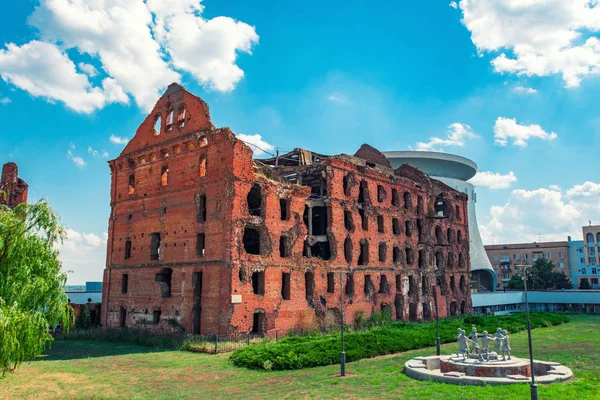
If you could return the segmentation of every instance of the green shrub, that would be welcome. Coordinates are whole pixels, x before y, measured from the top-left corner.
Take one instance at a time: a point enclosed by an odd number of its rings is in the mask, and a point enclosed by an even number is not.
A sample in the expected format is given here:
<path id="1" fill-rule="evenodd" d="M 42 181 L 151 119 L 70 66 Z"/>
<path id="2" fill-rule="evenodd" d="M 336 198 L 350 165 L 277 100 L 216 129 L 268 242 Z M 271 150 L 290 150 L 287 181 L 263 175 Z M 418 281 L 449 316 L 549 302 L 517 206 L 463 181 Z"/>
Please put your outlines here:
<path id="1" fill-rule="evenodd" d="M 273 370 L 286 370 L 337 364 L 340 358 L 340 336 L 338 332 L 325 335 L 285 337 L 277 343 L 248 346 L 235 351 L 230 358 L 234 365 L 254 369 L 265 369 L 266 364 Z M 420 323 L 399 322 L 393 322 L 386 326 L 376 327 L 366 331 L 351 331 L 345 335 L 346 358 L 349 362 L 380 355 L 400 352 L 432 346 L 435 342 L 436 322 Z M 489 317 L 481 316 L 468 316 L 464 318 L 453 318 L 440 321 L 440 338 L 443 343 L 456 341 L 457 327 L 469 330 L 471 325 L 476 325 L 479 331 L 495 332 L 496 328 L 500 327 L 512 333 L 524 330 L 526 326 L 526 318 L 524 314 L 513 314 L 513 315 Z M 555 325 L 568 322 L 568 318 L 564 315 L 552 313 L 531 313 L 531 328 Z"/>

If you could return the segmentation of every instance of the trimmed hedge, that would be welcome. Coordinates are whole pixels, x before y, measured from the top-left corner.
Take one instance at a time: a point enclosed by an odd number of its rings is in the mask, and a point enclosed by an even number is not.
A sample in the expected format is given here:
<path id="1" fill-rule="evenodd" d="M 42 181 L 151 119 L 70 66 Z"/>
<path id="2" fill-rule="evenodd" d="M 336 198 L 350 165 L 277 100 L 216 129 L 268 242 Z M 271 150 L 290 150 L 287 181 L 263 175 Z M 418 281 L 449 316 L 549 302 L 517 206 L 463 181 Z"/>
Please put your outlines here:
<path id="1" fill-rule="evenodd" d="M 235 351 L 230 358 L 234 365 L 253 369 L 288 370 L 336 364 L 340 362 L 340 333 L 333 333 L 329 335 L 300 337 L 296 336 L 284 338 L 277 343 L 248 346 Z M 436 322 L 420 323 L 393 322 L 384 327 L 378 327 L 365 331 L 352 332 L 345 333 L 346 360 L 349 362 L 371 357 L 427 347 L 435 345 Z M 512 334 L 526 329 L 526 316 L 522 313 L 510 315 L 489 317 L 481 316 L 471 316 L 440 320 L 440 339 L 444 343 L 456 341 L 457 327 L 470 331 L 471 325 L 475 325 L 480 333 L 486 329 L 491 335 L 499 326 Z M 555 313 L 531 313 L 531 328 L 558 325 L 569 321 L 565 315 Z"/>

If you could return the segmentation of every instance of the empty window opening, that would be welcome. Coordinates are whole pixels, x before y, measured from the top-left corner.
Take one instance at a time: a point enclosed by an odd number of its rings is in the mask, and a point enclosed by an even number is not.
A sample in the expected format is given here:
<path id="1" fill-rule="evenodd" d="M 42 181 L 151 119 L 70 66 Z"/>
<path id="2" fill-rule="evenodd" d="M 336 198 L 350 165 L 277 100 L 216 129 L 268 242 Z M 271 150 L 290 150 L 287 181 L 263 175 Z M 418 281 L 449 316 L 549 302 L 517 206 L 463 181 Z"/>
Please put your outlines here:
<path id="1" fill-rule="evenodd" d="M 407 237 L 408 237 L 412 236 L 412 224 L 410 220 L 406 220 L 405 223 L 405 233 Z"/>
<path id="2" fill-rule="evenodd" d="M 365 238 L 360 241 L 360 252 L 358 260 L 358 265 L 364 265 L 368 264 L 369 260 L 369 256 L 368 251 L 369 253 L 368 246 L 368 242 Z"/>
<path id="3" fill-rule="evenodd" d="M 202 283 L 203 271 L 197 272 L 192 272 L 192 288 L 193 292 L 192 303 L 192 334 L 200 334 L 201 330 L 202 310 Z"/>
<path id="4" fill-rule="evenodd" d="M 440 291 L 441 295 L 446 296 L 448 293 L 448 287 L 445 276 L 442 275 L 437 277 L 437 283 L 440 287 Z"/>
<path id="5" fill-rule="evenodd" d="M 160 135 L 161 131 L 162 124 L 161 121 L 161 116 L 159 115 L 157 115 L 155 119 L 154 130 L 154 135 L 156 136 Z"/>
<path id="6" fill-rule="evenodd" d="M 456 277 L 452 276 L 450 278 L 450 288 L 453 294 L 455 292 L 456 288 L 455 282 L 455 278 Z"/>
<path id="7" fill-rule="evenodd" d="M 393 263 L 396 264 L 400 264 L 401 262 L 401 250 L 399 247 L 395 246 L 394 248 L 393 246 Z"/>
<path id="8" fill-rule="evenodd" d="M 289 211 L 290 200 L 286 198 L 280 198 L 280 219 L 283 220 L 289 220 L 290 216 L 290 209 Z"/>
<path id="9" fill-rule="evenodd" d="M 465 311 L 466 305 L 464 299 L 461 303 L 460 309 L 461 315 L 464 315 L 466 310 Z"/>
<path id="10" fill-rule="evenodd" d="M 349 231 L 349 232 L 353 232 L 354 230 L 354 225 L 353 221 L 352 212 L 349 210 L 344 210 L 344 223 L 345 229 Z"/>
<path id="11" fill-rule="evenodd" d="M 391 201 L 393 206 L 397 206 L 397 208 L 400 204 L 399 195 L 397 190 L 396 189 L 392 189 L 392 199 Z"/>
<path id="12" fill-rule="evenodd" d="M 202 223 L 207 221 L 207 200 L 206 195 L 200 195 L 198 199 L 197 216 L 197 221 Z"/>
<path id="13" fill-rule="evenodd" d="M 161 297 L 166 298 L 171 297 L 171 285 L 172 269 L 168 268 L 163 268 L 160 272 L 156 274 L 155 278 L 155 282 L 157 282 L 160 286 L 161 293 Z"/>
<path id="14" fill-rule="evenodd" d="M 345 295 L 348 300 L 348 304 L 352 304 L 354 293 L 354 283 L 353 274 L 348 274 L 346 280 L 345 291 Z"/>
<path id="15" fill-rule="evenodd" d="M 416 295 L 417 293 L 417 284 L 414 276 L 410 275 L 412 276 L 409 276 L 409 290 L 408 295 L 411 296 Z"/>
<path id="16" fill-rule="evenodd" d="M 250 190 L 247 196 L 248 210 L 249 214 L 255 216 L 261 216 L 261 188 L 258 184 L 254 184 Z"/>
<path id="17" fill-rule="evenodd" d="M 411 210 L 412 208 L 412 201 L 411 194 L 408 192 L 404 192 L 404 208 L 408 210 Z"/>
<path id="18" fill-rule="evenodd" d="M 345 175 L 343 179 L 343 190 L 345 195 L 348 196 L 351 194 L 351 176 L 349 175 Z"/>
<path id="19" fill-rule="evenodd" d="M 122 274 L 122 283 L 121 292 L 122 294 L 126 294 L 128 291 L 128 274 Z"/>
<path id="20" fill-rule="evenodd" d="M 184 127 L 185 126 L 185 122 L 187 111 L 185 107 L 181 107 L 179 110 L 178 115 L 178 122 L 180 127 Z"/>
<path id="21" fill-rule="evenodd" d="M 256 335 L 263 336 L 265 333 L 266 324 L 266 320 L 264 311 L 255 311 L 253 315 L 253 320 L 252 333 Z"/>
<path id="22" fill-rule="evenodd" d="M 162 166 L 161 171 L 161 186 L 167 186 L 168 182 L 168 173 L 169 171 L 168 166 L 164 165 L 166 166 Z"/>
<path id="23" fill-rule="evenodd" d="M 135 176 L 136 175 L 132 174 L 130 176 L 129 174 L 128 192 L 130 195 L 135 193 Z"/>
<path id="24" fill-rule="evenodd" d="M 395 288 L 397 293 L 401 293 L 402 291 L 402 280 L 401 275 L 397 274 L 396 276 L 395 274 Z"/>
<path id="25" fill-rule="evenodd" d="M 284 272 L 282 274 L 282 287 L 281 292 L 283 301 L 284 300 L 290 300 L 291 286 L 290 277 L 290 273 Z"/>
<path id="26" fill-rule="evenodd" d="M 458 220 L 460 221 L 461 220 L 461 216 L 460 209 L 458 205 L 456 205 L 455 208 L 455 215 L 457 219 Z"/>
<path id="27" fill-rule="evenodd" d="M 247 254 L 260 254 L 260 234 L 258 229 L 254 227 L 250 226 L 246 226 L 244 230 L 243 241 L 244 248 Z"/>
<path id="28" fill-rule="evenodd" d="M 128 239 L 125 243 L 125 253 L 124 257 L 126 260 L 131 258 L 131 241 L 129 240 Z"/>
<path id="29" fill-rule="evenodd" d="M 385 200 L 386 194 L 385 190 L 382 185 L 378 185 L 377 188 L 377 194 L 378 202 L 382 202 Z"/>
<path id="30" fill-rule="evenodd" d="M 371 277 L 372 276 L 367 274 L 367 275 L 363 276 L 365 277 L 364 282 L 364 291 L 365 297 L 369 297 L 373 295 L 375 292 L 375 288 Z"/>
<path id="31" fill-rule="evenodd" d="M 453 232 L 451 228 L 447 228 L 447 238 L 448 244 L 454 243 L 453 242 Z"/>
<path id="32" fill-rule="evenodd" d="M 207 172 L 207 159 L 205 155 L 201 155 L 199 161 L 199 176 L 202 177 L 206 176 Z"/>
<path id="33" fill-rule="evenodd" d="M 358 204 L 361 205 L 369 202 L 369 199 L 368 186 L 366 181 L 361 181 L 360 183 L 358 200 Z"/>
<path id="34" fill-rule="evenodd" d="M 423 240 L 423 230 L 421 218 L 416 220 L 417 232 L 417 237 L 419 242 L 422 242 Z"/>
<path id="35" fill-rule="evenodd" d="M 406 262 L 408 265 L 412 265 L 414 261 L 413 252 L 412 248 L 408 247 L 405 250 L 405 256 Z"/>
<path id="36" fill-rule="evenodd" d="M 335 274 L 332 272 L 328 272 L 327 275 L 327 293 L 334 293 L 335 291 Z"/>
<path id="37" fill-rule="evenodd" d="M 417 198 L 417 213 L 420 214 L 424 214 L 424 208 L 423 197 L 419 195 Z"/>
<path id="38" fill-rule="evenodd" d="M 422 296 L 425 297 L 429 295 L 429 291 L 430 289 L 429 284 L 429 280 L 424 274 L 422 277 Z"/>
<path id="39" fill-rule="evenodd" d="M 155 325 L 160 323 L 161 313 L 161 311 L 159 310 L 154 310 L 153 313 L 153 324 L 155 324 Z"/>
<path id="40" fill-rule="evenodd" d="M 387 276 L 385 275 L 381 275 L 380 280 L 380 284 L 379 293 L 382 294 L 388 294 L 390 290 L 390 288 L 387 280 Z"/>
<path id="41" fill-rule="evenodd" d="M 204 147 L 208 145 L 208 140 L 206 136 L 201 136 L 198 140 L 198 146 L 200 147 Z"/>
<path id="42" fill-rule="evenodd" d="M 384 223 L 384 219 L 383 215 L 377 215 L 378 231 L 379 233 L 383 233 L 385 232 Z"/>
<path id="43" fill-rule="evenodd" d="M 311 241 L 307 239 L 304 244 L 303 256 L 308 257 L 314 257 L 318 258 L 322 260 L 331 260 L 331 252 L 330 245 L 328 241 L 319 241 L 313 242 L 315 243 L 310 245 Z"/>
<path id="44" fill-rule="evenodd" d="M 426 265 L 425 255 L 425 251 L 423 250 L 419 250 L 418 255 L 418 267 L 420 268 L 424 268 Z"/>
<path id="45" fill-rule="evenodd" d="M 285 235 L 281 235 L 279 243 L 279 247 L 280 257 L 285 258 L 290 256 L 291 250 L 291 239 L 289 236 Z"/>
<path id="46" fill-rule="evenodd" d="M 306 271 L 305 274 L 305 289 L 306 299 L 308 303 L 312 305 L 312 301 L 313 299 L 315 286 L 314 277 L 314 273 L 311 271 Z"/>
<path id="47" fill-rule="evenodd" d="M 462 275 L 459 282 L 459 286 L 460 290 L 463 294 L 466 293 L 466 286 L 465 279 L 464 275 Z"/>
<path id="48" fill-rule="evenodd" d="M 440 245 L 444 243 L 444 236 L 442 230 L 442 229 L 438 224 L 435 229 L 436 240 L 438 245 Z"/>
<path id="49" fill-rule="evenodd" d="M 205 234 L 203 233 L 199 233 L 197 234 L 196 251 L 196 255 L 199 256 L 204 256 L 205 252 Z"/>
<path id="50" fill-rule="evenodd" d="M 397 218 L 393 218 L 392 221 L 392 231 L 394 235 L 399 235 L 401 234 L 401 230 L 399 221 Z"/>
<path id="51" fill-rule="evenodd" d="M 452 301 L 450 304 L 450 316 L 453 317 L 457 315 L 457 305 L 456 301 Z"/>
<path id="52" fill-rule="evenodd" d="M 462 243 L 462 233 L 459 229 L 457 232 L 457 241 L 458 243 Z"/>
<path id="53" fill-rule="evenodd" d="M 344 256 L 347 263 L 351 263 L 352 261 L 353 246 L 350 237 L 347 237 L 344 242 Z"/>
<path id="54" fill-rule="evenodd" d="M 451 211 L 451 207 L 450 209 L 447 202 L 445 198 L 444 200 L 443 194 L 441 194 L 436 197 L 435 201 L 435 205 L 434 209 L 436 216 L 441 217 L 448 217 Z"/>
<path id="55" fill-rule="evenodd" d="M 174 121 L 174 110 L 170 110 L 167 117 L 167 122 L 166 120 L 168 130 L 171 131 L 172 129 L 172 125 Z"/>
<path id="56" fill-rule="evenodd" d="M 424 321 L 428 321 L 432 319 L 431 310 L 429 303 L 423 303 L 423 319 Z"/>
<path id="57" fill-rule="evenodd" d="M 258 272 L 253 272 L 252 277 L 252 281 L 253 293 L 257 295 L 264 295 L 265 291 L 265 275 L 264 271 L 256 271 Z"/>
<path id="58" fill-rule="evenodd" d="M 313 207 L 305 206 L 303 218 L 306 225 L 308 229 L 308 235 L 314 236 L 327 235 L 328 218 L 328 207 L 323 207 L 319 206 Z"/>
<path id="59" fill-rule="evenodd" d="M 397 294 L 395 297 L 394 303 L 396 318 L 399 321 L 403 319 L 404 300 L 401 294 Z"/>
<path id="60" fill-rule="evenodd" d="M 437 252 L 435 253 L 436 265 L 436 270 L 439 271 L 443 271 L 444 269 L 444 258 L 442 253 L 441 252 Z"/>
<path id="61" fill-rule="evenodd" d="M 385 262 L 387 257 L 387 244 L 383 242 L 380 242 L 379 245 L 378 252 L 379 258 L 379 262 Z"/>
<path id="62" fill-rule="evenodd" d="M 409 320 L 415 322 L 413 321 L 417 321 L 418 312 L 417 303 L 415 303 L 409 302 Z"/>
<path id="63" fill-rule="evenodd" d="M 158 260 L 160 255 L 160 251 L 161 237 L 160 233 L 156 232 L 152 233 L 151 234 L 151 260 Z"/>
<path id="64" fill-rule="evenodd" d="M 465 267 L 465 263 L 464 258 L 462 253 L 459 253 L 458 258 L 458 266 L 460 269 L 464 269 Z"/>
<path id="65" fill-rule="evenodd" d="M 124 307 L 120 307 L 119 320 L 119 326 L 122 328 L 126 326 L 126 310 Z"/>
<path id="66" fill-rule="evenodd" d="M 362 228 L 364 231 L 368 231 L 368 218 L 367 218 L 365 210 L 361 208 L 358 209 L 361 219 L 361 224 Z"/>

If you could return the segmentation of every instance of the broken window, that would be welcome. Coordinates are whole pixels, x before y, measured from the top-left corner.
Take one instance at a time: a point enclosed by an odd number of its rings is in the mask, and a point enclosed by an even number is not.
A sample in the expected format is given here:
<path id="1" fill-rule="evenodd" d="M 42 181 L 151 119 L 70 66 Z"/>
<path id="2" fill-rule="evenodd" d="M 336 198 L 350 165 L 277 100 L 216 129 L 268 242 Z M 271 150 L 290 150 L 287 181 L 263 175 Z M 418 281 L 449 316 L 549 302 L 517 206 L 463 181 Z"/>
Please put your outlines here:
<path id="1" fill-rule="evenodd" d="M 364 293 L 366 297 L 369 297 L 374 294 L 375 290 L 375 288 L 370 275 L 366 274 L 368 275 L 363 276 L 365 277 L 364 282 Z"/>
<path id="2" fill-rule="evenodd" d="M 423 197 L 419 195 L 417 199 L 417 213 L 420 214 L 424 214 L 424 210 Z"/>
<path id="3" fill-rule="evenodd" d="M 419 250 L 418 255 L 418 267 L 421 268 L 425 267 L 426 265 L 425 254 L 424 250 Z"/>
<path id="4" fill-rule="evenodd" d="M 352 257 L 353 249 L 352 242 L 350 238 L 351 237 L 347 237 L 344 242 L 344 253 L 345 259 L 347 263 L 351 263 L 352 261 Z"/>
<path id="5" fill-rule="evenodd" d="M 390 290 L 389 285 L 387 281 L 387 276 L 385 275 L 381 275 L 380 278 L 380 286 L 379 293 L 382 294 L 388 294 Z"/>
<path id="6" fill-rule="evenodd" d="M 156 136 L 160 135 L 161 131 L 162 124 L 161 121 L 161 116 L 159 115 L 158 114 L 155 118 L 154 131 L 154 135 Z"/>
<path id="7" fill-rule="evenodd" d="M 253 293 L 257 295 L 264 295 L 265 291 L 265 275 L 264 271 L 257 271 L 252 273 L 252 281 Z"/>
<path id="8" fill-rule="evenodd" d="M 122 279 L 121 292 L 122 294 L 126 294 L 128 291 L 128 274 L 122 274 Z"/>
<path id="9" fill-rule="evenodd" d="M 369 260 L 368 247 L 368 241 L 365 239 L 361 239 L 360 244 L 360 251 L 358 261 L 358 265 L 364 265 L 368 264 Z"/>
<path id="10" fill-rule="evenodd" d="M 185 126 L 185 122 L 186 116 L 187 111 L 185 107 L 180 107 L 182 108 L 179 108 L 178 116 L 178 120 L 177 118 L 180 127 L 184 127 Z"/>
<path id="11" fill-rule="evenodd" d="M 354 225 L 353 221 L 352 212 L 349 210 L 344 210 L 344 225 L 347 231 L 353 232 L 354 230 Z"/>
<path id="12" fill-rule="evenodd" d="M 378 231 L 380 233 L 384 233 L 385 230 L 384 225 L 384 219 L 383 215 L 377 215 Z"/>
<path id="13" fill-rule="evenodd" d="M 422 296 L 425 297 L 429 295 L 429 280 L 424 274 L 422 277 Z"/>
<path id="14" fill-rule="evenodd" d="M 397 293 L 401 293 L 402 291 L 402 280 L 401 275 L 397 274 L 395 277 L 395 281 L 396 291 Z"/>
<path id="15" fill-rule="evenodd" d="M 161 238 L 160 233 L 156 232 L 152 233 L 151 234 L 151 260 L 157 260 L 159 259 Z"/>
<path id="16" fill-rule="evenodd" d="M 161 293 L 161 297 L 166 298 L 171 297 L 171 285 L 172 269 L 168 268 L 162 268 L 160 272 L 155 275 L 155 280 L 160 286 Z"/>
<path id="17" fill-rule="evenodd" d="M 243 241 L 244 248 L 247 254 L 255 254 L 260 255 L 260 234 L 258 229 L 254 227 L 250 226 L 246 226 L 244 230 Z"/>
<path id="18" fill-rule="evenodd" d="M 349 196 L 351 191 L 351 177 L 348 173 L 348 175 L 345 175 L 343 179 L 343 191 L 346 196 Z"/>
<path id="19" fill-rule="evenodd" d="M 327 293 L 334 293 L 335 291 L 335 276 L 333 272 L 328 272 L 327 275 Z"/>
<path id="20" fill-rule="evenodd" d="M 281 291 L 283 300 L 290 300 L 290 291 L 291 293 L 290 286 L 290 273 L 284 272 L 282 274 L 282 287 Z"/>
<path id="21" fill-rule="evenodd" d="M 386 194 L 385 190 L 382 185 L 378 185 L 377 188 L 377 192 L 378 202 L 382 202 L 385 200 Z"/>
<path id="22" fill-rule="evenodd" d="M 135 193 L 135 176 L 136 175 L 132 174 L 130 175 L 129 176 L 128 191 L 128 195 L 129 193 L 131 195 Z"/>
<path id="23" fill-rule="evenodd" d="M 369 199 L 368 186 L 366 181 L 361 181 L 360 184 L 359 191 L 358 204 L 361 205 L 369 202 Z"/>
<path id="24" fill-rule="evenodd" d="M 365 210 L 359 207 L 358 212 L 359 210 L 359 214 L 361 217 L 361 225 L 363 230 L 368 231 L 368 220 L 366 215 Z"/>
<path id="25" fill-rule="evenodd" d="M 167 165 L 161 167 L 161 186 L 167 186 L 168 182 L 168 172 L 169 170 Z"/>
<path id="26" fill-rule="evenodd" d="M 391 201 L 393 206 L 399 206 L 400 204 L 399 195 L 397 189 L 392 189 L 392 199 Z"/>
<path id="27" fill-rule="evenodd" d="M 399 235 L 401 234 L 400 230 L 401 230 L 399 222 L 397 218 L 393 218 L 392 221 L 392 230 L 394 235 Z"/>
<path id="28" fill-rule="evenodd" d="M 395 246 L 393 248 L 393 263 L 395 264 L 399 264 L 401 261 L 401 251 L 399 247 Z"/>
<path id="29" fill-rule="evenodd" d="M 315 284 L 314 279 L 314 273 L 311 271 L 306 271 L 305 274 L 305 289 L 306 299 L 309 304 L 312 304 L 312 300 L 314 295 Z"/>
<path id="30" fill-rule="evenodd" d="M 261 188 L 258 184 L 254 184 L 250 190 L 247 196 L 248 211 L 250 215 L 257 216 L 261 216 Z"/>
<path id="31" fill-rule="evenodd" d="M 417 219 L 416 221 L 417 229 L 417 234 L 418 242 L 422 242 L 423 240 L 423 234 L 422 223 L 421 219 Z"/>
<path id="32" fill-rule="evenodd" d="M 119 317 L 119 326 L 122 328 L 126 326 L 126 310 L 125 308 L 121 306 L 120 308 Z"/>
<path id="33" fill-rule="evenodd" d="M 131 241 L 129 240 L 128 239 L 125 243 L 125 254 L 124 258 L 127 260 L 128 259 L 130 259 L 131 255 Z"/>
<path id="34" fill-rule="evenodd" d="M 202 222 L 200 223 L 206 222 L 207 216 L 207 200 L 206 195 L 201 195 L 198 197 L 197 214 L 197 222 Z"/>
<path id="35" fill-rule="evenodd" d="M 345 290 L 345 295 L 348 300 L 349 305 L 353 303 L 352 302 L 354 294 L 354 283 L 353 274 L 349 273 L 347 276 Z"/>
<path id="36" fill-rule="evenodd" d="M 281 235 L 280 237 L 279 248 L 280 256 L 281 258 L 285 258 L 290 256 L 291 248 L 291 239 L 289 236 L 285 235 Z"/>
<path id="37" fill-rule="evenodd" d="M 447 228 L 447 238 L 448 244 L 451 244 L 453 241 L 453 232 L 451 228 Z"/>
<path id="38" fill-rule="evenodd" d="M 458 220 L 460 221 L 461 220 L 461 216 L 460 209 L 458 205 L 456 205 L 455 208 L 455 215 L 457 219 Z"/>
<path id="39" fill-rule="evenodd" d="M 160 323 L 161 311 L 159 310 L 154 310 L 153 313 L 153 324 L 155 324 L 155 325 Z"/>
<path id="40" fill-rule="evenodd" d="M 461 230 L 458 230 L 457 233 L 457 242 L 460 243 L 462 242 L 462 234 Z"/>
<path id="41" fill-rule="evenodd" d="M 290 199 L 284 198 L 280 198 L 280 220 L 289 220 L 290 216 L 290 212 L 289 207 L 290 203 Z"/>
<path id="42" fill-rule="evenodd" d="M 407 237 L 408 237 L 412 236 L 412 224 L 410 220 L 406 220 L 405 223 L 405 233 Z"/>
<path id="43" fill-rule="evenodd" d="M 253 316 L 253 320 L 252 333 L 257 335 L 262 336 L 265 334 L 266 322 L 265 314 L 263 310 L 258 310 L 254 312 Z"/>
<path id="44" fill-rule="evenodd" d="M 385 262 L 386 260 L 387 254 L 387 247 L 386 243 L 380 241 L 378 250 L 379 256 L 379 262 Z"/>
<path id="45" fill-rule="evenodd" d="M 408 265 L 412 265 L 414 261 L 413 256 L 413 252 L 412 248 L 408 247 L 405 250 L 405 256 L 406 262 Z"/>
<path id="46" fill-rule="evenodd" d="M 404 208 L 408 210 L 411 210 L 412 208 L 412 203 L 411 194 L 408 192 L 404 192 Z"/>
<path id="47" fill-rule="evenodd" d="M 207 160 L 206 155 L 201 155 L 199 161 L 199 176 L 202 177 L 206 176 L 207 172 Z"/>
<path id="48" fill-rule="evenodd" d="M 204 256 L 205 252 L 205 234 L 203 233 L 198 233 L 197 235 L 196 252 L 197 256 Z"/>
<path id="49" fill-rule="evenodd" d="M 444 243 L 443 232 L 442 234 L 442 229 L 438 224 L 435 229 L 436 240 L 438 245 L 442 245 Z"/>

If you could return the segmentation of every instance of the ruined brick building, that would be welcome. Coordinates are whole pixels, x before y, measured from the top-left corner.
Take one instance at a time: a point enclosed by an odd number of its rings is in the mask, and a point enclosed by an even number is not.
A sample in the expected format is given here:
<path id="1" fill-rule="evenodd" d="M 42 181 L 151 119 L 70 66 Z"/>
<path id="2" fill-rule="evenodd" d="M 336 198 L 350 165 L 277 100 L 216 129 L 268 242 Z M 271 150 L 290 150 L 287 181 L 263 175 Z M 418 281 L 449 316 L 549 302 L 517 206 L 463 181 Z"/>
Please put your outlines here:
<path id="1" fill-rule="evenodd" d="M 206 103 L 176 84 L 171 84 L 118 158 L 109 162 L 112 176 L 107 265 L 104 275 L 102 324 L 109 327 L 143 327 L 158 331 L 184 331 L 190 333 L 229 335 L 250 332 L 265 334 L 340 322 L 340 294 L 343 298 L 345 323 L 353 323 L 357 317 L 367 318 L 375 310 L 388 310 L 394 319 L 411 320 L 434 318 L 434 290 L 438 299 L 440 316 L 464 314 L 471 309 L 469 286 L 469 245 L 466 196 L 405 164 L 393 171 L 384 155 L 366 144 L 354 155 L 325 156 L 301 149 L 268 160 L 252 160 L 252 149 L 226 128 L 213 127 Z"/>
<path id="2" fill-rule="evenodd" d="M 9 162 L 3 165 L 0 183 L 0 204 L 4 204 L 10 207 L 14 207 L 19 204 L 27 202 L 28 192 L 28 184 L 22 179 L 18 177 L 18 167 L 16 163 L 12 162 Z"/>

